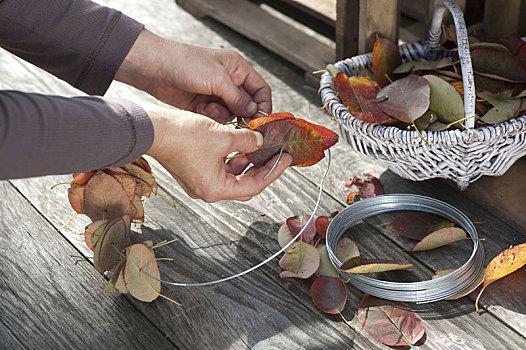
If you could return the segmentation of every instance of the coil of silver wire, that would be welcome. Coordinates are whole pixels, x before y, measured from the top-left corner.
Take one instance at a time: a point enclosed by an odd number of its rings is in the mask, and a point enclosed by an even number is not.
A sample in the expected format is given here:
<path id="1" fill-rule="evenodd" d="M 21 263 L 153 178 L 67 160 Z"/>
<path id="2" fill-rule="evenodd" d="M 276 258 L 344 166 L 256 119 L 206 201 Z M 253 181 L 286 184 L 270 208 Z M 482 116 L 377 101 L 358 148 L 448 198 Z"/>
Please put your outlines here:
<path id="1" fill-rule="evenodd" d="M 484 272 L 484 251 L 475 227 L 471 221 L 460 211 L 454 207 L 439 200 L 424 196 L 408 194 L 389 194 L 364 199 L 352 204 L 339 213 L 331 222 L 326 235 L 328 255 L 332 263 L 343 278 L 348 279 L 353 286 L 364 292 L 380 298 L 396 301 L 423 303 L 435 302 L 452 296 L 466 289 L 478 280 Z M 393 282 L 380 280 L 357 274 L 353 274 L 338 270 L 342 264 L 335 255 L 337 243 L 342 236 L 354 223 L 371 216 L 400 210 L 421 211 L 441 216 L 454 222 L 467 232 L 472 239 L 473 245 L 473 250 L 471 255 L 463 265 L 454 271 L 444 276 L 435 279 L 417 282 Z"/>

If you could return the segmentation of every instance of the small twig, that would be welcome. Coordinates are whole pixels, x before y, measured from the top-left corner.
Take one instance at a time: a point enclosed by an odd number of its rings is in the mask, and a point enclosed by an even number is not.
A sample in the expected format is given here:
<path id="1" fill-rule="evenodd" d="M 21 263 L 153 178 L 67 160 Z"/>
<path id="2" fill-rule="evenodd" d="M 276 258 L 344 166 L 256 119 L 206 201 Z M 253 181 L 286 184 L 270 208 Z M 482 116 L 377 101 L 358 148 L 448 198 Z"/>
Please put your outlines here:
<path id="1" fill-rule="evenodd" d="M 66 223 L 61 226 L 61 227 L 57 229 L 57 231 L 61 231 L 63 229 L 72 221 L 78 216 L 78 213 L 76 213 L 69 219 L 68 219 Z"/>
<path id="2" fill-rule="evenodd" d="M 60 185 L 63 185 L 72 184 L 72 182 L 61 182 L 63 183 L 58 183 L 54 185 L 50 188 L 51 190 Z"/>
<path id="3" fill-rule="evenodd" d="M 345 318 L 341 312 L 339 312 L 339 314 L 344 322 L 352 329 L 355 330 L 355 327 Z"/>
<path id="4" fill-rule="evenodd" d="M 176 238 L 169 241 L 166 241 L 166 240 L 157 244 L 152 247 L 152 249 L 155 249 L 160 247 L 174 242 L 179 240 L 179 238 Z"/>
<path id="5" fill-rule="evenodd" d="M 323 70 L 321 70 L 313 71 L 312 74 L 319 74 L 327 72 L 327 70 L 325 69 Z"/>

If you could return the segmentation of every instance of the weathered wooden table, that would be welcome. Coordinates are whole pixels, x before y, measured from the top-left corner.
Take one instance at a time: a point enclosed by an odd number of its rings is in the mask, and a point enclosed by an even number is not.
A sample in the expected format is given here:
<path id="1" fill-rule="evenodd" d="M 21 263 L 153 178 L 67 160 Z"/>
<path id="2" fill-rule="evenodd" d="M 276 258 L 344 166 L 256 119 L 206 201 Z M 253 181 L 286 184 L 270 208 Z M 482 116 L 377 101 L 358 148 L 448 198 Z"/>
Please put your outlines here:
<path id="1" fill-rule="evenodd" d="M 179 307 L 161 298 L 150 304 L 138 302 L 129 297 L 100 293 L 107 280 L 91 266 L 91 252 L 86 248 L 80 235 L 88 221 L 81 216 L 62 231 L 56 231 L 73 213 L 68 204 L 65 187 L 50 188 L 53 184 L 69 180 L 71 176 L 52 176 L 0 182 L 0 192 L 4 202 L 0 206 L 0 349 L 106 348 L 263 349 L 304 349 L 385 348 L 361 328 L 355 312 L 363 294 L 350 287 L 347 306 L 343 313 L 355 327 L 355 332 L 337 317 L 324 316 L 312 304 L 309 293 L 310 281 L 280 279 L 278 261 L 273 262 L 243 278 L 211 287 L 197 288 L 163 287 L 163 293 L 184 305 Z M 156 255 L 175 258 L 175 262 L 160 262 L 161 276 L 178 281 L 205 281 L 237 272 L 255 264 L 279 249 L 276 237 L 278 227 L 287 217 L 312 210 L 317 193 L 316 183 L 324 170 L 325 162 L 310 168 L 289 170 L 258 197 L 246 203 L 223 202 L 212 205 L 190 199 L 159 165 L 153 166 L 163 194 L 178 204 L 176 209 L 157 196 L 145 201 L 147 219 L 158 221 L 133 228 L 133 240 L 140 241 L 150 239 L 157 241 L 179 237 L 180 241 L 159 249 Z M 522 269 L 488 288 L 481 300 L 483 313 L 474 312 L 474 296 L 426 305 L 411 305 L 423 321 L 428 333 L 422 349 L 526 349 L 526 305 L 523 292 L 526 279 L 526 269 Z M 335 129 L 335 124 L 317 108 L 319 104 L 315 90 L 304 85 L 301 74 L 271 54 L 213 22 L 196 20 L 167 0 L 146 3 L 136 0 L 100 1 L 118 8 L 147 24 L 154 31 L 172 39 L 212 47 L 236 48 L 245 55 L 273 87 L 275 111 L 289 111 Z M 453 204 L 477 222 L 480 235 L 486 238 L 485 247 L 488 261 L 504 248 L 524 242 L 526 238 L 466 198 L 455 189 L 441 181 L 414 183 L 399 178 L 379 165 L 360 158 L 343 141 L 333 148 L 333 160 L 319 214 L 327 214 L 345 207 L 345 181 L 351 176 L 368 172 L 378 176 L 389 193 L 409 192 L 432 196 Z M 353 234 L 365 255 L 411 262 L 416 266 L 408 279 L 430 278 L 436 270 L 459 265 L 468 256 L 469 244 L 443 251 L 445 256 L 406 254 L 401 248 L 405 243 L 390 235 L 384 221 L 373 218 L 359 224 Z M 80 94 L 75 89 L 5 52 L 0 53 L 0 88 L 66 95 Z M 155 103 L 151 97 L 115 82 L 107 95 Z"/>

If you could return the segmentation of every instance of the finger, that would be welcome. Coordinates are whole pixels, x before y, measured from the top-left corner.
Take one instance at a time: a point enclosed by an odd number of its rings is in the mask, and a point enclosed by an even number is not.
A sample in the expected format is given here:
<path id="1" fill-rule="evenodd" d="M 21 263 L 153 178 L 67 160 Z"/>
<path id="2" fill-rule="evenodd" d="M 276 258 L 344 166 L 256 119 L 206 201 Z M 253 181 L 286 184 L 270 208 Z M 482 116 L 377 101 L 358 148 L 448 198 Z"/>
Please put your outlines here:
<path id="1" fill-rule="evenodd" d="M 234 117 L 231 112 L 227 108 L 220 104 L 213 102 L 208 103 L 203 103 L 197 106 L 196 111 L 200 114 L 204 115 L 214 120 L 219 123 L 223 124 L 232 120 Z"/>
<path id="2" fill-rule="evenodd" d="M 250 163 L 250 162 L 246 156 L 242 156 L 240 157 L 234 158 L 228 161 L 225 166 L 226 166 L 226 171 L 231 174 L 235 175 L 239 175 L 242 174 L 247 167 Z"/>
<path id="3" fill-rule="evenodd" d="M 227 183 L 225 195 L 231 199 L 244 200 L 258 194 L 280 176 L 292 162 L 292 157 L 288 154 L 284 153 L 273 171 L 265 178 L 274 165 L 279 156 L 274 157 L 262 167 L 249 169 L 245 174 L 236 176 L 230 175 L 227 178 Z"/>
<path id="4" fill-rule="evenodd" d="M 219 85 L 214 92 L 214 94 L 222 98 L 229 109 L 233 113 L 239 116 L 250 116 L 256 113 L 258 106 L 258 104 L 251 99 L 250 96 L 243 91 L 234 83 L 225 70 L 225 76 L 220 79 Z"/>
<path id="5" fill-rule="evenodd" d="M 272 106 L 271 89 L 265 81 L 246 60 L 241 60 L 237 63 L 239 67 L 231 73 L 233 82 L 244 89 L 251 97 L 254 102 L 258 105 L 258 109 L 268 114 L 272 112 Z"/>
<path id="6" fill-rule="evenodd" d="M 230 147 L 228 150 L 229 153 L 236 151 L 242 153 L 251 153 L 256 151 L 262 146 L 263 142 L 263 136 L 261 133 L 248 129 L 228 129 L 232 137 Z"/>

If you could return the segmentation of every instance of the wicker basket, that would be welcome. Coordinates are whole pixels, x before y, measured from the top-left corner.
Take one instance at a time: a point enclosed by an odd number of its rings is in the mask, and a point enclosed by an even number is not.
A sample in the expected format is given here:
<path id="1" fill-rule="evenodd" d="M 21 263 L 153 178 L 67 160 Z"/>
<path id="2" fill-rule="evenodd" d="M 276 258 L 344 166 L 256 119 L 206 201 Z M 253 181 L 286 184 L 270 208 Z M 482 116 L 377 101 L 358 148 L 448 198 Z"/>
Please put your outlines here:
<path id="1" fill-rule="evenodd" d="M 332 76 L 326 72 L 322 77 L 319 91 L 323 104 L 328 103 L 327 110 L 337 119 L 343 139 L 361 154 L 385 163 L 393 172 L 404 178 L 417 181 L 435 178 L 444 178 L 452 180 L 462 189 L 466 189 L 468 185 L 484 175 L 497 176 L 504 174 L 515 161 L 526 154 L 526 115 L 522 115 L 507 122 L 470 130 L 449 130 L 437 132 L 422 131 L 423 137 L 427 140 L 428 144 L 414 131 L 401 130 L 395 127 L 373 125 L 354 118 L 336 96 Z M 458 53 L 462 69 L 464 86 L 464 108 L 466 117 L 473 116 L 475 112 L 475 87 L 466 27 L 461 10 L 453 0 L 440 0 L 437 4 L 429 34 L 429 40 L 424 44 L 417 43 L 401 45 L 400 52 L 403 62 L 429 60 L 437 60 L 444 57 L 451 57 L 455 54 L 439 48 L 439 40 L 441 33 L 441 23 L 446 8 L 452 13 L 455 25 L 459 48 Z M 372 68 L 372 52 L 340 61 L 335 64 L 340 70 L 350 76 L 357 75 L 363 68 Z M 473 118 L 466 120 L 466 126 L 472 126 Z"/>

